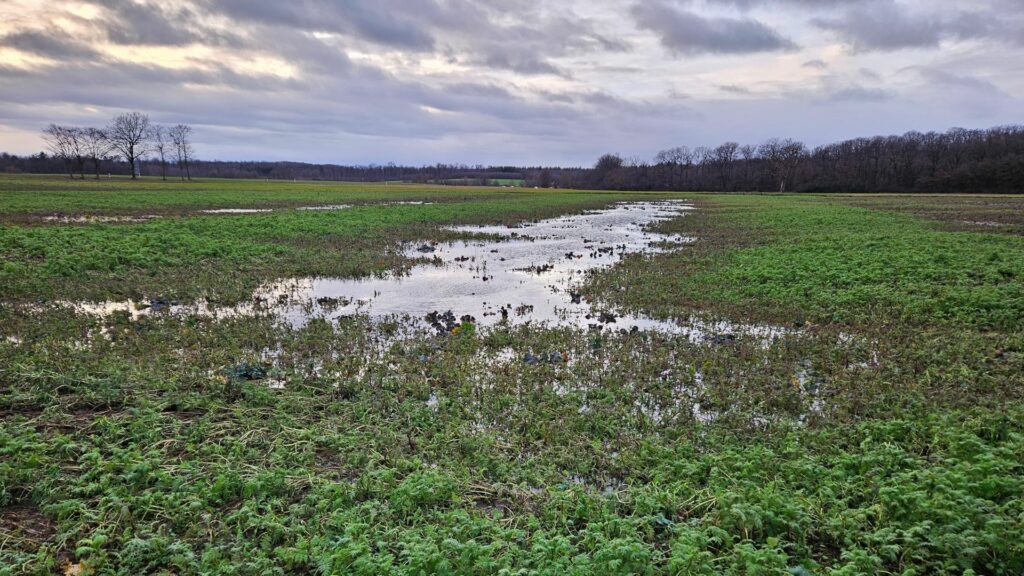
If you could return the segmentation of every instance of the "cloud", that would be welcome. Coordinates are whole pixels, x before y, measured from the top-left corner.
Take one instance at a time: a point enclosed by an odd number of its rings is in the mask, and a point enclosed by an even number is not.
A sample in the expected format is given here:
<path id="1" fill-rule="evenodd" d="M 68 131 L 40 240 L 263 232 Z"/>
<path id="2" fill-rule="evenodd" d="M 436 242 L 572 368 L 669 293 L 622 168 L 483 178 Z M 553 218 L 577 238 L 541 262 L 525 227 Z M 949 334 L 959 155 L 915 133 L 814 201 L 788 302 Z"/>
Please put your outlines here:
<path id="1" fill-rule="evenodd" d="M 924 11 L 916 10 L 895 0 L 875 0 L 850 7 L 837 17 L 812 19 L 813 24 L 821 29 L 834 32 L 856 52 L 891 51 L 909 48 L 933 48 L 948 40 L 981 39 L 1004 39 L 1014 36 L 1003 16 L 996 10 L 982 11 L 934 10 Z"/>
<path id="2" fill-rule="evenodd" d="M 795 44 L 764 24 L 751 18 L 706 17 L 690 11 L 678 9 L 663 2 L 651 1 L 634 4 L 630 9 L 630 13 L 639 27 L 657 34 L 662 45 L 675 55 L 714 54 L 744 54 L 795 49 Z"/>
<path id="3" fill-rule="evenodd" d="M 20 51 L 47 58 L 62 60 L 66 61 L 71 60 L 87 59 L 95 56 L 96 52 L 87 45 L 68 38 L 63 37 L 59 30 L 47 29 L 49 30 L 23 30 L 0 37 L 0 46 L 13 48 Z"/>
<path id="4" fill-rule="evenodd" d="M 929 66 L 911 66 L 900 71 L 914 73 L 932 87 L 950 90 L 964 91 L 987 97 L 1013 99 L 1010 95 L 990 81 L 967 74 L 957 74 Z"/>
<path id="5" fill-rule="evenodd" d="M 101 10 L 104 17 L 90 22 L 103 31 L 109 41 L 119 45 L 181 46 L 193 43 L 202 43 L 212 45 L 238 45 L 243 41 L 230 32 L 215 29 L 205 25 L 200 14 L 187 5 L 175 5 L 170 2 L 155 3 L 147 0 L 85 0 L 90 4 Z"/>
<path id="6" fill-rule="evenodd" d="M 885 89 L 879 88 L 870 88 L 859 86 L 850 86 L 838 89 L 826 95 L 825 101 L 830 102 L 883 102 L 892 98 L 893 94 Z"/>
<path id="7" fill-rule="evenodd" d="M 718 85 L 718 89 L 724 92 L 737 95 L 749 95 L 752 93 L 750 89 L 739 85 L 733 84 L 727 84 L 723 85 Z"/>
<path id="8" fill-rule="evenodd" d="M 772 136 L 792 136 L 814 143 L 881 131 L 942 128 L 983 118 L 994 123 L 1017 122 L 1024 85 L 1022 35 L 1018 0 L 863 0 L 653 0 L 623 5 L 615 0 L 309 0 L 269 3 L 240 0 L 58 0 L 44 5 L 33 0 L 0 0 L 0 142 L 25 141 L 15 153 L 36 153 L 39 142 L 24 138 L 50 122 L 101 125 L 117 112 L 135 109 L 150 113 L 156 122 L 194 124 L 202 157 L 352 162 L 471 162 L 592 164 L 594 156 L 628 142 L 626 153 L 649 154 L 668 145 L 698 145 L 725 140 L 755 141 Z M 918 49 L 877 57 L 886 40 L 872 37 L 860 18 L 884 18 L 891 33 L 903 32 Z M 839 55 L 833 48 L 836 38 L 857 49 Z M 967 51 L 948 40 L 977 39 Z M 867 6 L 893 11 L 875 16 Z"/>

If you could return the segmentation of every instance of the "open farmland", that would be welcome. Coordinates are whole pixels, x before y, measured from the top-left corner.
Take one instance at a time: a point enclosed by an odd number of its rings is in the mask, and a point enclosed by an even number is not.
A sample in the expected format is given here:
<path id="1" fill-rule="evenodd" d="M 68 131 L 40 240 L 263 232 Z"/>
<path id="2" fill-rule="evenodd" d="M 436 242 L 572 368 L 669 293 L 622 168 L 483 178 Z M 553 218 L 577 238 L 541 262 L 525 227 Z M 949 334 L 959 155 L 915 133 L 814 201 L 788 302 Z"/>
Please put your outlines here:
<path id="1" fill-rule="evenodd" d="M 709 195 L 230 180 L 176 181 L 3 176 L 0 190 L 0 574 L 158 574 L 1020 574 L 1024 566 L 1024 196 Z M 464 307 L 430 308 L 451 274 L 465 275 L 468 291 L 451 297 Z"/>

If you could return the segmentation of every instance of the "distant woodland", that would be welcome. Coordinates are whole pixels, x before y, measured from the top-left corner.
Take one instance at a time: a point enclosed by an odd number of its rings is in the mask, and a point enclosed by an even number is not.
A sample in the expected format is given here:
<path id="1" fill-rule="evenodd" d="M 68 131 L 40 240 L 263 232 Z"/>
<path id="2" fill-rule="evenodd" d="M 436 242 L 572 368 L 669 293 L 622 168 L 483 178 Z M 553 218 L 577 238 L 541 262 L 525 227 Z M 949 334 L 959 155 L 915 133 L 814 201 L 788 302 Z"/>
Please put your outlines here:
<path id="1" fill-rule="evenodd" d="M 1003 126 L 982 130 L 954 128 L 948 131 L 859 138 L 811 148 L 789 139 L 772 139 L 756 145 L 727 142 L 715 147 L 677 147 L 661 151 L 651 160 L 606 153 L 591 167 L 529 167 L 440 164 L 416 167 L 391 164 L 355 166 L 293 162 L 213 161 L 194 159 L 188 131 L 183 150 L 172 137 L 170 149 L 175 160 L 152 152 L 152 142 L 138 160 L 142 174 L 151 176 L 329 180 L 426 182 L 459 185 L 517 185 L 585 189 L 715 191 L 872 192 L 961 192 L 1024 193 L 1024 126 Z M 63 173 L 84 178 L 88 159 L 90 177 L 133 174 L 125 154 L 72 157 L 51 146 L 50 150 L 26 157 L 0 153 L 0 171 L 11 173 Z"/>

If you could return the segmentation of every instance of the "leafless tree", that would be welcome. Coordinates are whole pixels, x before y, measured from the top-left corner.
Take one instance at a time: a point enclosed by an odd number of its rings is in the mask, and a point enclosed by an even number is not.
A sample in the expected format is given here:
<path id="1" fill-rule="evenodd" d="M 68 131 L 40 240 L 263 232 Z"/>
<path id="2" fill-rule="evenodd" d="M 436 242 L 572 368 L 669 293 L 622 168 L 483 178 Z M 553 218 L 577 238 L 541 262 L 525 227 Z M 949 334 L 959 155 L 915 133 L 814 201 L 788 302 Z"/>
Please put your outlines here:
<path id="1" fill-rule="evenodd" d="M 192 128 L 184 124 L 179 124 L 170 128 L 168 132 L 172 145 L 172 152 L 179 169 L 182 180 L 186 178 L 191 179 L 189 163 L 193 156 L 193 150 L 191 142 Z"/>
<path id="2" fill-rule="evenodd" d="M 754 187 L 751 182 L 751 171 L 757 152 L 757 147 L 747 143 L 739 148 L 739 154 L 742 159 L 743 169 L 743 180 L 740 187 L 748 190 Z"/>
<path id="3" fill-rule="evenodd" d="M 773 138 L 760 145 L 760 154 L 768 164 L 769 171 L 774 181 L 779 183 L 779 192 L 785 192 L 787 188 L 787 183 L 791 183 L 795 176 L 796 170 L 805 153 L 805 147 L 802 143 L 788 139 Z"/>
<path id="4" fill-rule="evenodd" d="M 541 188 L 551 188 L 553 185 L 553 178 L 552 174 L 550 170 L 545 168 L 540 171 L 538 178 L 538 186 Z"/>
<path id="5" fill-rule="evenodd" d="M 167 154 L 172 151 L 172 140 L 169 135 L 168 129 L 163 126 L 158 124 L 153 124 L 150 130 L 150 139 L 152 151 L 157 155 L 160 165 L 162 179 L 166 181 L 167 173 Z"/>
<path id="6" fill-rule="evenodd" d="M 726 142 L 717 147 L 713 152 L 713 161 L 719 172 L 722 183 L 720 187 L 724 190 L 728 188 L 734 161 L 736 160 L 739 144 L 735 142 Z"/>
<path id="7" fill-rule="evenodd" d="M 101 161 L 112 151 L 112 146 L 105 131 L 98 128 L 91 127 L 80 130 L 82 145 L 85 156 L 93 163 L 96 180 L 100 178 Z"/>
<path id="8" fill-rule="evenodd" d="M 136 160 L 142 157 L 149 149 L 151 132 L 149 116 L 138 112 L 132 112 L 118 115 L 106 131 L 113 149 L 123 156 L 128 164 L 132 175 L 132 179 L 136 178 L 135 166 Z"/>
<path id="9" fill-rule="evenodd" d="M 77 164 L 80 168 L 82 164 L 82 153 L 81 130 L 75 127 L 51 124 L 43 130 L 43 138 L 47 147 L 53 155 L 61 159 L 64 163 L 70 178 L 74 179 L 74 168 Z"/>

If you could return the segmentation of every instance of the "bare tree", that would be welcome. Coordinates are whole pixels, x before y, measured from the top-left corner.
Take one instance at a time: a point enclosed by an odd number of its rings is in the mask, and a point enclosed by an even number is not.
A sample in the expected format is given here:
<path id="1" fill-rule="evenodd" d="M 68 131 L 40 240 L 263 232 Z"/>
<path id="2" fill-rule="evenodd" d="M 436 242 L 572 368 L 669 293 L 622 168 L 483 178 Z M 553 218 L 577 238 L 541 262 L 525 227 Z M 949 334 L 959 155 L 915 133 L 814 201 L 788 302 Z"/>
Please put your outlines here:
<path id="1" fill-rule="evenodd" d="M 43 130 L 43 138 L 52 155 L 61 159 L 64 163 L 70 178 L 74 179 L 74 169 L 76 161 L 80 166 L 82 155 L 80 130 L 75 127 L 51 124 Z"/>
<path id="2" fill-rule="evenodd" d="M 136 161 L 148 151 L 150 132 L 150 121 L 147 115 L 137 112 L 131 112 L 116 116 L 107 130 L 107 134 L 113 149 L 122 155 L 128 163 L 133 179 L 137 178 L 135 168 Z"/>
<path id="3" fill-rule="evenodd" d="M 739 144 L 735 142 L 726 142 L 717 147 L 713 152 L 713 162 L 717 167 L 720 174 L 722 191 L 728 188 L 733 163 L 736 159 Z"/>
<path id="4" fill-rule="evenodd" d="M 538 178 L 538 186 L 541 188 L 551 188 L 553 184 L 553 177 L 551 171 L 546 168 L 540 171 Z"/>
<path id="5" fill-rule="evenodd" d="M 173 146 L 172 152 L 179 169 L 183 181 L 186 177 L 191 180 L 189 168 L 189 163 L 194 153 L 191 142 L 192 127 L 184 124 L 179 124 L 172 127 L 167 131 Z"/>
<path id="6" fill-rule="evenodd" d="M 787 183 L 791 183 L 795 176 L 795 172 L 804 156 L 806 151 L 804 144 L 790 139 L 781 140 L 777 138 L 773 138 L 762 144 L 760 148 L 760 154 L 767 161 L 769 170 L 774 181 L 779 182 L 779 192 L 786 192 Z"/>
<path id="7" fill-rule="evenodd" d="M 172 140 L 169 135 L 168 129 L 161 125 L 156 124 L 151 127 L 150 134 L 150 138 L 152 150 L 156 153 L 159 159 L 162 180 L 166 180 L 167 172 L 167 155 L 171 150 L 172 144 Z"/>
<path id="8" fill-rule="evenodd" d="M 703 189 L 706 185 L 704 178 L 713 155 L 712 149 L 704 146 L 698 146 L 693 149 L 692 154 L 692 161 L 696 166 L 696 179 L 695 183 L 698 189 Z"/>
<path id="9" fill-rule="evenodd" d="M 623 167 L 624 163 L 623 159 L 617 154 L 604 154 L 598 160 L 593 170 L 595 181 L 598 185 L 610 188 L 614 188 L 618 181 L 616 177 Z"/>
<path id="10" fill-rule="evenodd" d="M 743 181 L 740 186 L 745 189 L 750 189 L 751 185 L 750 178 L 753 161 L 757 153 L 757 147 L 753 145 L 747 144 L 739 147 L 739 153 L 743 161 Z"/>
<path id="11" fill-rule="evenodd" d="M 111 152 L 112 146 L 104 130 L 92 127 L 81 129 L 82 147 L 86 157 L 92 161 L 94 168 L 96 180 L 100 178 L 100 169 L 102 160 Z"/>

